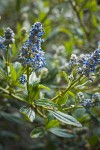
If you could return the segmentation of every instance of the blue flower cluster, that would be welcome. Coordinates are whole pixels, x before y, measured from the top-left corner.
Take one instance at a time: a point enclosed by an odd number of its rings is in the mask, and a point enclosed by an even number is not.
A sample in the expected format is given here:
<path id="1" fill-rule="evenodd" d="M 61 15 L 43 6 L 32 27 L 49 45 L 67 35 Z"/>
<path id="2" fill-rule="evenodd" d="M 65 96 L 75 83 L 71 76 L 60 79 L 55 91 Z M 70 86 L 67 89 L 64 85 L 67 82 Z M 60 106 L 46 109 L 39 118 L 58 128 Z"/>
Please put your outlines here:
<path id="1" fill-rule="evenodd" d="M 93 94 L 92 99 L 94 101 L 93 105 L 96 106 L 100 105 L 100 93 L 98 92 L 97 92 Z"/>
<path id="2" fill-rule="evenodd" d="M 5 39 L 4 38 L 0 36 L 0 48 L 1 50 L 5 50 L 5 46 L 4 43 Z"/>
<path id="3" fill-rule="evenodd" d="M 100 49 L 95 50 L 93 53 L 92 53 L 85 55 L 83 58 L 79 57 L 79 62 L 78 73 L 82 74 L 82 73 L 87 76 L 89 76 L 92 71 L 93 73 L 96 69 L 96 65 L 97 67 L 100 63 Z"/>
<path id="4" fill-rule="evenodd" d="M 19 79 L 20 83 L 24 84 L 25 83 L 27 82 L 25 75 L 21 75 L 21 77 Z"/>
<path id="5" fill-rule="evenodd" d="M 10 44 L 13 44 L 15 40 L 14 39 L 14 34 L 13 30 L 8 27 L 5 31 L 4 35 L 5 39 L 4 43 L 6 46 Z"/>
<path id="6" fill-rule="evenodd" d="M 92 99 L 85 99 L 81 101 L 81 105 L 87 109 L 91 109 L 89 108 L 91 107 L 93 103 Z"/>
<path id="7" fill-rule="evenodd" d="M 70 65 L 72 66 L 73 65 L 77 65 L 78 67 L 78 72 L 79 74 L 83 74 L 87 76 L 88 77 L 89 77 L 91 73 L 95 72 L 97 66 L 100 65 L 100 46 L 98 46 L 98 47 L 93 53 L 87 54 L 86 55 L 82 54 L 78 57 L 76 55 L 72 54 L 70 60 Z"/>
<path id="8" fill-rule="evenodd" d="M 41 37 L 44 33 L 44 31 L 41 23 L 40 22 L 36 22 L 32 27 L 32 29 L 30 31 L 28 38 L 21 48 L 21 52 L 19 57 L 19 61 L 21 62 L 23 66 L 27 66 L 27 65 L 33 68 L 34 68 L 35 71 L 45 66 L 45 60 L 44 53 L 41 48 L 41 44 L 43 41 L 41 38 Z"/>
<path id="9" fill-rule="evenodd" d="M 10 45 L 8 44 L 13 44 L 14 42 L 14 34 L 13 30 L 8 27 L 5 31 L 4 33 L 4 37 L 1 37 L 0 35 L 0 49 L 2 50 L 6 50 L 6 46 Z"/>
<path id="10" fill-rule="evenodd" d="M 87 98 L 84 98 L 84 94 L 82 92 L 78 92 L 80 93 L 77 93 L 77 98 L 79 99 L 82 106 L 87 109 L 90 109 L 90 107 L 98 106 L 100 103 L 100 93 L 97 92 L 93 94 L 93 95 L 91 99 Z"/>

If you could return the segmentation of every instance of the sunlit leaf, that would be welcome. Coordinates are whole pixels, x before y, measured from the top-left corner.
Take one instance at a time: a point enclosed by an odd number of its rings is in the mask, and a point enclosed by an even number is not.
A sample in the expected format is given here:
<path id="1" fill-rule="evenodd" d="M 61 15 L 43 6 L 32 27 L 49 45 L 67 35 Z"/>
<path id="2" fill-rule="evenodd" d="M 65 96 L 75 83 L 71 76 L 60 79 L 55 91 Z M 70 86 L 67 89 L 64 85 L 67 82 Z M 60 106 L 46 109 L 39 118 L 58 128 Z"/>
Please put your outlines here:
<path id="1" fill-rule="evenodd" d="M 67 82 L 68 83 L 69 83 L 69 79 L 68 76 L 65 71 L 62 71 L 62 73 Z"/>
<path id="2" fill-rule="evenodd" d="M 5 79 L 6 76 L 5 75 L 1 68 L 0 69 L 0 79 Z"/>
<path id="3" fill-rule="evenodd" d="M 51 121 L 47 123 L 46 128 L 47 129 L 59 126 L 59 121 L 57 120 L 51 120 Z"/>
<path id="4" fill-rule="evenodd" d="M 26 116 L 30 122 L 34 122 L 33 121 L 35 118 L 35 112 L 31 109 L 33 108 L 29 107 L 24 106 L 20 108 L 20 112 Z"/>
<path id="5" fill-rule="evenodd" d="M 82 125 L 73 117 L 69 115 L 59 111 L 55 111 L 49 110 L 50 113 L 58 120 L 66 124 L 68 124 L 73 125 L 78 127 L 82 127 Z"/>
<path id="6" fill-rule="evenodd" d="M 31 138 L 42 138 L 44 136 L 45 132 L 44 128 L 42 127 L 36 127 L 38 128 L 33 129 L 30 134 Z"/>
<path id="7" fill-rule="evenodd" d="M 53 108 L 57 108 L 57 105 L 48 99 L 44 98 L 43 99 L 39 99 L 35 101 L 34 102 L 35 105 L 45 107 Z"/>
<path id="8" fill-rule="evenodd" d="M 16 81 L 17 77 L 16 71 L 12 64 L 10 64 L 10 71 L 11 77 L 13 81 Z"/>
<path id="9" fill-rule="evenodd" d="M 39 84 L 38 88 L 42 89 L 46 89 L 46 90 L 50 91 L 50 87 L 49 89 L 48 87 L 41 84 Z"/>
<path id="10" fill-rule="evenodd" d="M 64 96 L 60 97 L 57 102 L 58 104 L 62 105 L 66 104 L 66 102 L 68 98 L 68 93 L 65 93 Z"/>
<path id="11" fill-rule="evenodd" d="M 76 98 L 75 94 L 72 92 L 70 91 L 66 92 L 74 98 Z"/>

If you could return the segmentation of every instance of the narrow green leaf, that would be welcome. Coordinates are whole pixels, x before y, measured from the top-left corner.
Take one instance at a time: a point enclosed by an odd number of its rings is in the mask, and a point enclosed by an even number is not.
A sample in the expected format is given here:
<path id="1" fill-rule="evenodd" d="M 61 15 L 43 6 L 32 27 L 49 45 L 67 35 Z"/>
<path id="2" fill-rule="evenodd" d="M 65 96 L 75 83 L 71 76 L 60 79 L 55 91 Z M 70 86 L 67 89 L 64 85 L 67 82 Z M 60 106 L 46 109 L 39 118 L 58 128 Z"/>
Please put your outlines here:
<path id="1" fill-rule="evenodd" d="M 2 70 L 1 68 L 0 71 L 0 79 L 5 79 L 5 75 L 3 71 Z"/>
<path id="2" fill-rule="evenodd" d="M 46 128 L 47 129 L 59 126 L 59 121 L 57 120 L 51 120 L 51 121 L 47 123 Z"/>
<path id="3" fill-rule="evenodd" d="M 25 86 L 16 82 L 11 84 L 13 84 L 13 85 L 23 89 L 25 89 Z"/>
<path id="4" fill-rule="evenodd" d="M 45 107 L 53 108 L 57 108 L 57 105 L 48 99 L 42 98 L 44 99 L 39 99 L 35 101 L 34 102 L 35 105 Z"/>
<path id="5" fill-rule="evenodd" d="M 31 138 L 42 138 L 44 136 L 45 132 L 44 128 L 42 127 L 36 127 L 38 128 L 33 129 L 30 134 Z"/>
<path id="6" fill-rule="evenodd" d="M 57 136 L 65 138 L 72 138 L 76 137 L 76 135 L 72 133 L 68 132 L 70 131 L 66 129 L 62 129 L 60 128 L 57 127 L 49 129 L 49 131 Z"/>
<path id="7" fill-rule="evenodd" d="M 60 97 L 58 101 L 56 102 L 61 105 L 67 104 L 66 103 L 66 102 L 68 98 L 68 94 L 66 93 L 65 92 L 64 96 Z"/>
<path id="8" fill-rule="evenodd" d="M 68 124 L 73 125 L 78 127 L 82 127 L 82 126 L 76 119 L 69 115 L 59 111 L 54 112 L 56 111 L 49 110 L 50 113 L 58 120 L 66 124 Z"/>
<path id="9" fill-rule="evenodd" d="M 16 70 L 14 69 L 13 65 L 10 64 L 10 71 L 12 80 L 15 82 L 17 78 Z"/>
<path id="10" fill-rule="evenodd" d="M 17 73 L 17 79 L 21 76 L 22 72 L 22 68 L 23 69 L 21 66 Z"/>
<path id="11" fill-rule="evenodd" d="M 35 112 L 31 109 L 33 108 L 29 107 L 24 106 L 20 108 L 20 112 L 25 115 L 30 122 L 34 122 L 33 121 L 35 118 Z"/>
<path id="12" fill-rule="evenodd" d="M 29 77 L 29 85 L 30 85 L 34 87 L 38 87 L 40 81 L 39 77 L 38 79 L 35 72 L 32 72 Z"/>
<path id="13" fill-rule="evenodd" d="M 21 120 L 20 116 L 16 115 L 16 113 L 10 114 L 11 113 L 2 112 L 1 110 L 0 115 L 1 116 L 5 119 L 11 122 L 12 123 L 13 122 L 19 124 L 23 124 L 22 120 Z"/>
<path id="14" fill-rule="evenodd" d="M 70 91 L 66 92 L 74 98 L 76 98 L 76 97 L 73 92 Z"/>
<path id="15" fill-rule="evenodd" d="M 14 57 L 16 55 L 17 51 L 16 45 L 14 44 L 12 44 L 12 56 Z"/>
<path id="16" fill-rule="evenodd" d="M 41 84 L 39 84 L 38 88 L 42 89 L 46 89 L 46 90 L 50 91 L 50 87 L 49 89 L 48 87 Z"/>
<path id="17" fill-rule="evenodd" d="M 17 139 L 18 137 L 18 135 L 13 132 L 4 130 L 0 130 L 0 137 L 3 138 L 8 138 L 6 137 L 11 138 Z M 1 150 L 1 149 L 0 148 L 0 150 Z"/>
<path id="18" fill-rule="evenodd" d="M 65 78 L 67 82 L 68 83 L 69 83 L 69 79 L 68 76 L 65 71 L 62 71 L 62 73 Z"/>

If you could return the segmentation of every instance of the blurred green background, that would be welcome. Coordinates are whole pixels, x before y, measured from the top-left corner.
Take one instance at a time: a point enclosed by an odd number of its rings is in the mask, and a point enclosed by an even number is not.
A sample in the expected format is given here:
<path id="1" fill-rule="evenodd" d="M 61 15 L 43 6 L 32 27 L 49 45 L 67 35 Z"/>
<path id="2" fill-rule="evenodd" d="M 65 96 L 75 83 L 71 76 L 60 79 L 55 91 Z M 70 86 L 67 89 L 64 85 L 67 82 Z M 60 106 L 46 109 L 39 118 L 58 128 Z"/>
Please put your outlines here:
<path id="1" fill-rule="evenodd" d="M 24 27 L 29 31 L 32 25 L 36 22 L 42 22 L 45 32 L 44 38 L 44 42 L 42 45 L 44 51 L 46 55 L 47 67 L 49 71 L 48 77 L 42 81 L 45 84 L 52 88 L 51 93 L 45 93 L 46 96 L 51 97 L 56 93 L 57 86 L 61 79 L 61 74 L 60 76 L 59 70 L 68 70 L 68 61 L 72 53 L 79 55 L 81 53 L 88 53 L 92 51 L 96 48 L 98 41 L 100 41 L 100 0 L 0 0 L 0 33 L 3 37 L 4 30 L 7 26 L 13 29 L 15 33 L 16 43 L 16 48 L 18 51 L 21 43 L 21 34 L 20 30 Z M 38 115 L 36 120 L 32 123 L 26 122 L 19 112 L 20 104 L 17 102 L 12 100 L 8 101 L 7 97 L 3 97 L 1 93 L 0 100 L 0 150 L 100 150 L 100 126 L 99 128 L 100 119 L 98 118 L 100 113 L 99 108 L 92 109 L 94 114 L 90 115 L 83 109 L 73 112 L 73 115 L 79 117 L 81 122 L 83 126 L 82 130 L 74 128 L 76 129 L 78 134 L 77 138 L 69 139 L 59 138 L 51 134 L 47 134 L 43 139 L 38 139 L 34 140 L 30 138 L 29 134 L 33 127 L 37 127 L 40 121 L 43 125 L 43 121 Z M 0 80 L 1 86 L 3 84 Z M 64 81 L 60 83 L 63 84 Z"/>

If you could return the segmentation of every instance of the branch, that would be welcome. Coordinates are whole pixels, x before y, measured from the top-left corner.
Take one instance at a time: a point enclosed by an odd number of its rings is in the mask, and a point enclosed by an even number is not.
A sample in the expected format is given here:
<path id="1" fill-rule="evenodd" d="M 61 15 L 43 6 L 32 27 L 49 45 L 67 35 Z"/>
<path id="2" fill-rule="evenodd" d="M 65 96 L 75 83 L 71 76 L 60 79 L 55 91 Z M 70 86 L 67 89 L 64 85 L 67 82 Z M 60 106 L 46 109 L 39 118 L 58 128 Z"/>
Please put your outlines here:
<path id="1" fill-rule="evenodd" d="M 81 76 L 78 78 L 73 82 L 64 90 L 58 94 L 58 95 L 51 99 L 53 101 L 57 100 L 57 99 L 65 94 L 70 88 L 74 86 L 77 82 L 78 81 L 80 80 L 82 76 Z"/>
<path id="2" fill-rule="evenodd" d="M 0 89 L 0 90 L 7 94 L 13 98 L 17 99 L 19 101 L 24 102 L 28 104 L 28 101 L 26 101 L 22 98 L 18 96 L 11 93 L 9 93 L 9 91 L 5 89 L 4 90 L 1 86 Z"/>
<path id="3" fill-rule="evenodd" d="M 87 29 L 86 29 L 84 24 L 82 20 L 81 19 L 79 12 L 76 6 L 76 2 L 75 0 L 74 0 L 75 4 L 75 5 L 74 5 L 72 0 L 69 0 L 69 2 L 73 9 L 76 14 L 77 18 L 79 21 L 80 25 L 82 28 L 86 36 L 86 37 L 88 40 L 89 42 L 89 33 Z"/>

